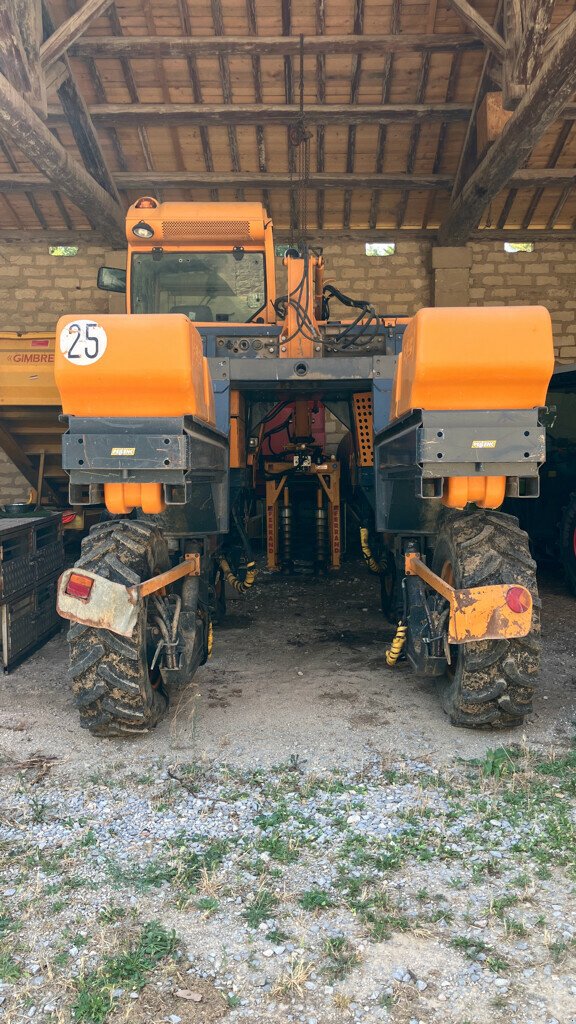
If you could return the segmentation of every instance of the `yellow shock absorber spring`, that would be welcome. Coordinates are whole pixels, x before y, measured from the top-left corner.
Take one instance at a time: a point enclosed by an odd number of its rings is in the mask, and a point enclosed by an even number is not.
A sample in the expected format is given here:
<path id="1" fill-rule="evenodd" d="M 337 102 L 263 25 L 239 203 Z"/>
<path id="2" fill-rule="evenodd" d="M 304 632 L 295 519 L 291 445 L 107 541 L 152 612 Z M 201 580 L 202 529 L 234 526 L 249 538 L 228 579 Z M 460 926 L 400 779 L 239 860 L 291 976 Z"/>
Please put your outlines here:
<path id="1" fill-rule="evenodd" d="M 393 667 L 397 662 L 406 641 L 407 627 L 403 622 L 399 622 L 396 631 L 395 635 L 390 645 L 385 652 L 385 656 L 386 662 L 389 667 Z"/>
<path id="2" fill-rule="evenodd" d="M 213 648 L 213 625 L 211 620 L 208 624 L 207 643 L 207 656 L 209 660 L 212 656 Z"/>

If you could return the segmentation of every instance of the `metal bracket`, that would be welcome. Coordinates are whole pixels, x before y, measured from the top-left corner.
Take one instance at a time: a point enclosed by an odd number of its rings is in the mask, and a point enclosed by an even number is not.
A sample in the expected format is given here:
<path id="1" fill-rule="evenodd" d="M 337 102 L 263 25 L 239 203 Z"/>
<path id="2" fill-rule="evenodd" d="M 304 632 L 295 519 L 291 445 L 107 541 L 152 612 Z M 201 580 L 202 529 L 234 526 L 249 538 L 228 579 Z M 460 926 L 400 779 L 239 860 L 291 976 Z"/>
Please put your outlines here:
<path id="1" fill-rule="evenodd" d="M 143 599 L 153 593 L 158 592 L 177 580 L 190 575 L 200 576 L 200 553 L 185 554 L 184 561 L 170 569 L 137 585 L 128 586 L 108 580 L 92 572 L 74 567 L 65 571 L 59 578 L 57 592 L 57 610 L 60 617 L 98 629 L 106 629 L 121 636 L 131 637 L 136 626 Z M 86 600 L 69 595 L 66 590 L 70 577 L 74 573 L 90 578 L 94 581 L 89 596 Z"/>
<path id="2" fill-rule="evenodd" d="M 408 575 L 416 575 L 448 601 L 450 609 L 448 632 L 449 644 L 460 644 L 473 641 L 524 637 L 530 632 L 532 618 L 532 596 L 526 588 L 516 583 L 471 588 L 455 589 L 430 569 L 415 552 L 405 552 L 405 570 Z M 507 602 L 507 596 L 512 587 L 519 592 L 518 596 L 522 605 L 522 611 L 513 611 Z"/>

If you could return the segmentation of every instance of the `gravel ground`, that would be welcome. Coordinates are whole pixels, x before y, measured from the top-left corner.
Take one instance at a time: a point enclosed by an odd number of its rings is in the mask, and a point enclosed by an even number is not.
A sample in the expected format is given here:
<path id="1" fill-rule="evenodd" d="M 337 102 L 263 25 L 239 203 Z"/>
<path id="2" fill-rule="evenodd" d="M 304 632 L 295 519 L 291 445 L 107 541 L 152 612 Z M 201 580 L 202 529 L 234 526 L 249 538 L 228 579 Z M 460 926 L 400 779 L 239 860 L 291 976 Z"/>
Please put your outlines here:
<path id="1" fill-rule="evenodd" d="M 130 742 L 98 741 L 80 731 L 65 680 L 65 643 L 58 637 L 0 684 L 0 765 L 3 795 L 0 817 L 0 1013 L 6 1021 L 204 1024 L 217 1020 L 316 1024 L 349 1021 L 440 1024 L 576 1024 L 576 925 L 574 687 L 573 601 L 553 579 L 544 588 L 545 669 L 535 713 L 522 731 L 469 733 L 448 726 L 431 688 L 402 667 L 392 673 L 383 666 L 384 629 L 376 607 L 376 584 L 359 568 L 349 565 L 342 575 L 322 582 L 303 577 L 287 581 L 263 573 L 253 596 L 233 604 L 227 624 L 216 636 L 215 656 L 174 703 L 169 717 L 155 732 Z"/>

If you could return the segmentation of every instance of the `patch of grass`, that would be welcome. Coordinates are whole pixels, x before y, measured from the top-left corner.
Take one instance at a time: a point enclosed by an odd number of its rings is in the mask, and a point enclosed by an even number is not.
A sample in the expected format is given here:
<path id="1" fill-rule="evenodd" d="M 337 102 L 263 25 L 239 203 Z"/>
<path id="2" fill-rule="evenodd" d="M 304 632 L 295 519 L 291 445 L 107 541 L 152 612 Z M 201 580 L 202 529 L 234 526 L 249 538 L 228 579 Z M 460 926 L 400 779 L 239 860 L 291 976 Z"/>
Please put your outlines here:
<path id="1" fill-rule="evenodd" d="M 256 849 L 261 853 L 266 853 L 273 859 L 283 864 L 289 864 L 293 863 L 299 859 L 299 850 L 293 840 L 285 840 L 277 833 L 263 836 L 256 844 Z"/>
<path id="2" fill-rule="evenodd" d="M 556 963 L 559 963 L 565 959 L 568 953 L 576 944 L 576 940 L 569 941 L 557 940 L 553 941 L 548 944 L 548 949 L 552 957 Z"/>
<path id="3" fill-rule="evenodd" d="M 204 912 L 205 915 L 209 916 L 216 912 L 219 908 L 220 904 L 217 898 L 209 896 L 207 896 L 200 899 L 196 902 L 196 908 Z"/>
<path id="4" fill-rule="evenodd" d="M 390 940 L 395 931 L 408 931 L 412 926 L 409 918 L 401 914 L 383 914 L 369 911 L 363 915 L 371 940 L 376 943 Z"/>
<path id="5" fill-rule="evenodd" d="M 510 966 L 506 959 L 497 955 L 492 956 L 487 956 L 485 963 L 488 968 L 495 973 L 502 973 L 508 970 Z"/>
<path id="6" fill-rule="evenodd" d="M 499 747 L 487 751 L 483 759 L 472 759 L 467 763 L 479 766 L 484 776 L 499 778 L 517 771 L 517 763 L 520 756 L 520 751 L 514 747 Z"/>
<path id="7" fill-rule="evenodd" d="M 227 1004 L 230 1009 L 235 1008 L 241 1005 L 241 999 L 238 995 L 228 993 L 226 997 Z"/>
<path id="8" fill-rule="evenodd" d="M 93 846 L 97 844 L 97 838 L 95 833 L 91 827 L 82 837 L 79 845 L 84 848 Z"/>
<path id="9" fill-rule="evenodd" d="M 22 967 L 8 954 L 4 954 L 0 953 L 0 980 L 4 982 L 11 982 L 19 980 L 23 975 L 24 972 Z"/>
<path id="10" fill-rule="evenodd" d="M 325 973 L 332 981 L 340 980 L 348 975 L 360 962 L 360 958 L 347 938 L 343 936 L 335 936 L 327 939 L 322 947 L 326 958 Z"/>
<path id="11" fill-rule="evenodd" d="M 111 957 L 106 957 L 98 969 L 88 973 L 78 980 L 76 988 L 76 996 L 72 1009 L 74 1021 L 89 1024 L 103 1024 L 115 1004 L 111 994 L 113 988 L 118 987 L 139 991 L 143 988 L 155 967 L 174 952 L 177 940 L 174 932 L 169 932 L 157 922 L 148 922 L 142 929 L 136 941 L 130 948 Z"/>
<path id="12" fill-rule="evenodd" d="M 292 959 L 288 967 L 280 976 L 274 986 L 273 991 L 274 995 L 289 996 L 293 996 L 296 994 L 301 997 L 304 992 L 304 985 L 314 970 L 314 964 L 305 960 L 300 956 L 295 955 Z"/>
<path id="13" fill-rule="evenodd" d="M 291 816 L 287 806 L 281 802 L 272 813 L 259 815 L 252 820 L 254 824 L 263 830 L 274 828 L 290 819 Z"/>
<path id="14" fill-rule="evenodd" d="M 288 941 L 289 941 L 289 935 L 280 929 L 275 928 L 267 932 L 265 938 L 275 946 L 279 946 Z"/>
<path id="15" fill-rule="evenodd" d="M 176 853 L 170 858 L 160 857 L 141 866 L 134 867 L 127 870 L 115 864 L 109 864 L 108 869 L 115 882 L 119 885 L 129 884 L 139 891 L 144 892 L 152 888 L 157 888 L 167 882 L 182 890 L 189 892 L 194 891 L 204 871 L 210 872 L 220 865 L 228 850 L 229 845 L 226 840 L 211 840 L 202 852 L 187 850 L 183 840 L 179 840 Z"/>
<path id="16" fill-rule="evenodd" d="M 278 899 L 272 892 L 262 887 L 256 894 L 251 902 L 242 914 L 250 928 L 257 928 L 264 921 L 270 918 L 278 905 Z"/>
<path id="17" fill-rule="evenodd" d="M 515 905 L 519 902 L 519 898 L 517 894 L 507 894 L 493 899 L 490 906 L 490 910 L 501 920 L 505 917 L 505 910 Z"/>
<path id="18" fill-rule="evenodd" d="M 125 908 L 112 905 L 109 905 L 101 910 L 98 915 L 98 919 L 101 923 L 110 924 L 115 923 L 126 917 L 127 912 Z"/>
<path id="19" fill-rule="evenodd" d="M 455 936 L 450 941 L 450 945 L 454 948 L 464 953 L 467 958 L 473 960 L 478 960 L 478 953 L 486 953 L 490 948 L 483 940 L 475 938 L 471 938 L 464 936 Z"/>
<path id="20" fill-rule="evenodd" d="M 324 890 L 315 888 L 302 893 L 298 900 L 299 905 L 304 909 L 308 911 L 312 911 L 329 908 L 335 906 L 335 902 L 328 892 Z"/>
<path id="21" fill-rule="evenodd" d="M 4 937 L 10 933 L 14 933 L 21 930 L 22 925 L 10 914 L 2 913 L 0 916 L 0 938 Z"/>
<path id="22" fill-rule="evenodd" d="M 39 824 L 44 822 L 46 817 L 48 807 L 47 803 L 34 795 L 30 799 L 30 805 L 32 821 Z"/>

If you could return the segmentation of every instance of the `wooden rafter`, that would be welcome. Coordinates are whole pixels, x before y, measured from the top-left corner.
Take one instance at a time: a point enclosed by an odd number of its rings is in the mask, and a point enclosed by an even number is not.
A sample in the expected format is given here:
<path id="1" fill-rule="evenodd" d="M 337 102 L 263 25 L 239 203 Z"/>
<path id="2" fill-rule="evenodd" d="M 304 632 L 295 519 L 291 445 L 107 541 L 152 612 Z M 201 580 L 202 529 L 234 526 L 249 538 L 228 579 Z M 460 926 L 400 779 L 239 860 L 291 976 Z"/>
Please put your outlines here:
<path id="1" fill-rule="evenodd" d="M 555 0 L 527 0 L 527 6 L 524 30 L 515 60 L 513 72 L 514 77 L 517 81 L 527 84 L 532 80 L 539 66 L 549 31 Z"/>
<path id="2" fill-rule="evenodd" d="M 181 171 L 123 172 L 113 174 L 116 187 L 121 190 L 188 189 L 201 189 L 258 187 L 263 189 L 280 190 L 288 188 L 292 180 L 289 173 L 248 171 L 239 173 Z M 398 172 L 363 173 L 324 172 L 311 172 L 310 187 L 322 191 L 338 188 L 345 189 L 352 186 L 363 189 L 423 191 L 450 191 L 454 179 L 448 174 L 437 172 L 426 174 Z M 519 168 L 509 179 L 508 185 L 517 189 L 576 186 L 576 167 L 562 168 Z M 0 173 L 0 194 L 29 190 L 40 191 L 52 189 L 53 185 L 42 174 L 15 171 L 11 173 Z"/>
<path id="3" fill-rule="evenodd" d="M 299 105 L 294 103 L 278 104 L 229 104 L 141 103 L 135 101 L 131 103 L 88 105 L 93 122 L 108 125 L 136 125 L 160 123 L 164 125 L 171 123 L 219 125 L 229 124 L 271 123 L 282 124 L 293 122 L 299 116 Z M 344 124 L 376 123 L 387 124 L 428 120 L 453 121 L 468 121 L 471 111 L 470 105 L 465 103 L 391 104 L 307 104 L 305 113 L 307 123 Z M 57 108 L 49 107 L 49 123 L 56 126 L 62 123 L 62 116 Z"/>
<path id="4" fill-rule="evenodd" d="M 114 0 L 85 0 L 83 6 L 56 29 L 54 33 L 45 41 L 40 49 L 40 58 L 43 66 L 47 67 L 60 58 L 77 39 L 84 33 L 91 23 L 111 6 Z"/>
<path id="5" fill-rule="evenodd" d="M 299 37 L 294 35 L 268 36 L 249 36 L 196 36 L 191 38 L 174 36 L 126 36 L 122 38 L 106 36 L 85 36 L 70 48 L 70 55 L 82 57 L 125 57 L 133 59 L 152 57 L 203 57 L 217 54 L 259 56 L 277 55 L 298 56 L 300 46 Z M 468 34 L 424 33 L 348 35 L 326 35 L 317 29 L 317 34 L 304 37 L 304 52 L 306 56 L 358 53 L 379 53 L 386 54 L 429 51 L 440 52 L 459 50 L 472 51 L 481 49 L 483 43 Z M 316 7 L 324 0 L 316 0 Z M 322 7 L 316 14 L 321 17 Z"/>
<path id="6" fill-rule="evenodd" d="M 57 89 L 58 96 L 86 170 L 109 194 L 117 203 L 121 202 L 117 189 L 103 152 L 84 99 L 78 87 L 67 57 L 65 55 L 61 60 L 64 70 L 63 78 Z M 43 4 L 43 18 L 44 24 L 49 33 L 53 33 L 53 25 L 47 7 Z"/>
<path id="7" fill-rule="evenodd" d="M 382 104 L 389 104 L 393 67 L 393 52 L 386 54 L 383 70 L 381 98 Z M 379 124 L 375 170 L 378 174 L 383 170 L 387 133 L 387 128 L 386 124 Z M 393 37 L 399 36 L 400 30 L 400 0 L 393 0 L 391 15 L 390 31 Z M 369 228 L 374 229 L 377 223 L 379 210 L 380 193 L 377 189 L 372 193 L 369 217 Z"/>
<path id="8" fill-rule="evenodd" d="M 273 189 L 285 189 L 290 186 L 292 179 L 289 173 L 265 172 L 259 174 L 255 171 L 234 173 L 171 171 L 167 172 L 118 172 L 114 176 L 117 187 L 124 190 L 167 188 L 188 189 L 259 187 Z M 402 172 L 381 174 L 313 172 L 310 179 L 311 187 L 322 190 L 334 188 L 363 188 L 423 190 L 433 189 L 450 190 L 453 181 L 449 175 L 406 174 Z M 0 173 L 0 192 L 11 192 L 32 188 L 41 190 L 52 186 L 41 175 L 32 173 Z M 534 177 L 527 179 L 531 184 L 546 181 L 545 172 L 533 172 Z M 562 178 L 553 179 L 564 183 L 574 180 L 576 172 L 566 171 Z"/>
<path id="9" fill-rule="evenodd" d="M 255 102 L 263 103 L 262 76 L 260 54 L 251 54 L 251 60 Z M 266 141 L 264 129 L 262 125 L 256 124 L 256 136 L 259 170 L 260 174 L 265 174 L 267 170 Z M 256 38 L 258 34 L 256 7 L 255 0 L 246 0 L 246 10 L 249 34 Z M 267 211 L 272 214 L 270 194 L 265 188 L 263 196 Z"/>
<path id="10" fill-rule="evenodd" d="M 228 60 L 226 55 L 219 53 L 218 59 L 223 98 L 226 105 L 231 107 L 233 103 L 232 82 Z M 232 169 L 236 172 L 240 171 L 240 161 L 238 141 L 236 127 L 233 122 L 228 122 L 227 128 L 228 140 Z M 225 32 L 221 0 L 211 0 L 210 5 L 215 36 L 223 36 Z M 243 201 L 244 197 L 243 190 L 239 190 L 236 197 L 238 201 Z"/>
<path id="11" fill-rule="evenodd" d="M 129 60 L 125 58 L 121 58 L 120 63 L 123 75 L 130 98 L 131 103 L 135 104 L 139 103 L 138 93 Z M 146 127 L 139 123 L 136 128 L 145 164 L 147 170 L 154 170 L 154 165 Z M 113 33 L 118 37 L 122 37 L 122 26 L 115 6 L 111 6 L 107 11 Z"/>
<path id="12" fill-rule="evenodd" d="M 362 70 L 362 53 L 353 55 L 352 64 L 352 73 L 350 87 L 350 104 L 357 104 Z M 346 170 L 347 174 L 353 174 L 355 161 L 356 136 L 357 126 L 351 123 L 348 128 L 348 138 L 346 160 Z M 363 35 L 364 17 L 364 0 L 354 0 L 354 16 L 353 31 L 354 35 L 359 36 Z M 347 189 L 344 196 L 343 219 L 343 228 L 348 230 L 350 223 L 353 189 Z"/>
<path id="13" fill-rule="evenodd" d="M 124 217 L 121 208 L 81 165 L 74 160 L 39 117 L 4 77 L 0 74 L 0 132 L 13 144 L 17 146 L 24 156 L 46 175 L 53 187 L 67 195 L 84 213 L 90 222 L 96 221 L 104 234 L 108 235 L 112 242 L 125 244 Z"/>
<path id="14" fill-rule="evenodd" d="M 319 104 L 324 104 L 326 97 L 326 61 L 324 53 L 317 53 L 316 58 L 316 99 Z M 318 125 L 316 129 L 316 171 L 322 173 L 325 168 L 325 129 L 323 125 Z M 316 9 L 316 31 L 318 36 L 323 37 L 325 33 L 325 0 L 317 0 Z M 324 225 L 325 206 L 324 201 L 324 192 L 320 190 L 316 192 L 317 210 L 317 220 L 318 226 L 321 230 Z"/>
<path id="15" fill-rule="evenodd" d="M 201 104 L 203 99 L 202 94 L 202 88 L 195 55 L 191 53 L 186 55 L 187 64 L 194 103 Z M 200 125 L 199 133 L 206 172 L 213 172 L 214 164 L 208 128 L 204 125 Z M 192 27 L 189 9 L 186 0 L 177 0 L 180 22 L 185 38 L 191 37 Z M 218 201 L 218 190 L 211 189 L 211 201 Z"/>
<path id="16" fill-rule="evenodd" d="M 506 53 L 506 44 L 502 37 L 467 0 L 448 0 L 449 6 L 456 12 L 467 26 L 486 46 L 499 60 L 504 60 Z"/>
<path id="17" fill-rule="evenodd" d="M 42 41 L 42 23 L 41 0 L 4 0 L 0 7 L 0 71 L 18 90 L 26 101 L 42 116 L 46 116 L 46 89 L 39 61 L 40 46 Z"/>
<path id="18" fill-rule="evenodd" d="M 574 48 L 576 44 L 576 12 L 564 22 L 564 29 L 554 49 L 546 58 L 535 78 L 528 87 L 517 108 L 503 128 L 502 132 L 452 203 L 439 235 L 442 244 L 461 244 L 478 224 L 487 205 L 507 183 L 512 175 L 524 162 L 546 130 L 560 115 L 576 89 L 576 61 L 574 57 Z"/>

